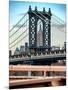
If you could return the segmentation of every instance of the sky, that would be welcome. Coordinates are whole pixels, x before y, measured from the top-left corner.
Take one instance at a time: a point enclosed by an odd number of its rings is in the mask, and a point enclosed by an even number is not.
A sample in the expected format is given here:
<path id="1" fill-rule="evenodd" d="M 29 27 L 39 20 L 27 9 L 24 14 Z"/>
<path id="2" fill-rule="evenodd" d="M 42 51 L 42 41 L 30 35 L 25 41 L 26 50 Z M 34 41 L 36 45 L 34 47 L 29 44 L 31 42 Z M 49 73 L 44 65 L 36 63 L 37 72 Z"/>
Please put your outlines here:
<path id="1" fill-rule="evenodd" d="M 32 2 L 18 1 L 12 1 L 10 0 L 9 3 L 9 8 L 10 22 L 10 28 L 14 27 L 12 26 L 15 25 L 22 16 L 28 11 L 29 7 L 30 4 L 33 11 L 34 10 L 36 5 L 38 10 L 38 11 L 42 11 L 43 9 L 44 6 L 46 11 L 48 11 L 49 8 L 51 8 L 52 15 L 53 14 L 54 14 L 64 21 L 66 24 L 66 5 L 64 4 L 58 4 L 50 3 L 46 3 L 40 2 L 42 3 L 38 2 Z M 51 33 L 51 43 L 52 47 L 54 45 L 58 46 L 56 45 L 61 46 L 63 46 L 63 42 L 64 42 L 66 38 L 65 37 L 65 33 L 60 31 L 63 31 L 61 30 L 59 31 L 58 29 L 52 28 Z M 17 35 L 10 39 L 9 42 L 12 42 L 14 39 L 15 38 L 20 34 L 21 34 L 22 30 L 24 31 L 24 27 L 18 34 L 17 32 Z M 25 40 L 24 38 L 24 41 L 23 40 L 21 44 L 25 45 L 24 44 L 24 42 L 27 41 L 28 41 L 28 36 Z M 13 33 L 12 31 L 10 34 Z M 65 28 L 64 29 L 65 31 Z"/>
<path id="2" fill-rule="evenodd" d="M 18 16 L 23 13 L 23 14 L 27 12 L 30 4 L 33 10 L 35 8 L 35 6 L 37 6 L 38 10 L 41 10 L 42 11 L 44 6 L 47 11 L 50 7 L 53 14 L 57 15 L 60 18 L 65 21 L 65 12 L 66 12 L 66 5 L 65 4 L 53 4 L 52 3 L 50 4 L 50 3 L 43 3 L 41 2 L 40 4 L 39 2 L 25 2 L 25 1 L 23 2 L 23 1 L 11 1 L 9 2 L 9 7 L 10 7 L 9 12 L 10 12 L 10 21 L 11 21 L 11 23 L 15 24 L 17 22 L 18 19 L 16 19 L 16 18 L 20 18 Z M 17 17 L 15 18 L 15 17 Z"/>

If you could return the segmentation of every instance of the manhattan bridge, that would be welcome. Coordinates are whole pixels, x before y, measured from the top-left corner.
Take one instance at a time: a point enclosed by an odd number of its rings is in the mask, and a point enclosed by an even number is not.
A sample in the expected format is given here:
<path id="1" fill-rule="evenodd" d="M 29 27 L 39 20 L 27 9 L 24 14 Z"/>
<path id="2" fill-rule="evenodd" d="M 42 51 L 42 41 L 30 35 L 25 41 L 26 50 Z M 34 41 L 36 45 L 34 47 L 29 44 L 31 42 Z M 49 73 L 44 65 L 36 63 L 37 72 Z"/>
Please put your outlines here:
<path id="1" fill-rule="evenodd" d="M 43 8 L 43 11 L 38 11 L 37 7 L 35 7 L 35 11 L 34 9 L 33 11 L 30 5 L 29 8 L 28 12 L 24 14 L 22 18 L 10 29 L 9 34 L 9 50 L 11 51 L 17 47 L 20 47 L 25 40 L 28 39 L 29 46 L 29 50 L 27 54 L 26 53 L 25 57 L 23 53 L 19 53 L 16 55 L 9 55 L 10 61 L 9 60 L 10 64 L 19 64 L 23 63 L 22 64 L 26 63 L 33 64 L 45 64 L 45 59 L 49 64 L 51 63 L 58 60 L 64 60 L 65 62 L 66 56 L 66 44 L 65 42 L 65 47 L 60 50 L 61 49 L 57 50 L 52 50 L 51 44 L 52 42 L 51 43 L 52 34 L 51 36 L 51 31 L 53 30 L 55 31 L 56 29 L 58 33 L 59 32 L 64 33 L 65 36 L 66 32 L 66 23 L 61 19 L 55 15 L 53 14 L 52 13 L 50 7 L 48 11 L 45 10 L 45 8 Z M 43 33 L 39 33 L 40 30 Z M 56 39 L 58 37 L 57 35 Z M 53 34 L 54 36 L 54 33 Z"/>

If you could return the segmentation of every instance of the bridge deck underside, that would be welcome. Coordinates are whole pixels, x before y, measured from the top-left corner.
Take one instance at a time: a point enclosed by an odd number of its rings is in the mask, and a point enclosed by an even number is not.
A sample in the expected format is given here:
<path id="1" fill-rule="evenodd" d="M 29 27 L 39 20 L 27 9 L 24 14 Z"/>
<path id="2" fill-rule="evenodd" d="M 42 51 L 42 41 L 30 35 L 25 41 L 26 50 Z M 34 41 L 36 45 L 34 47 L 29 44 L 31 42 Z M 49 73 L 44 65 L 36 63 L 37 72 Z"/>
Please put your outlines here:
<path id="1" fill-rule="evenodd" d="M 66 60 L 66 56 L 64 55 L 65 56 L 61 55 L 63 56 L 57 57 L 58 56 L 47 58 L 49 57 L 43 58 L 40 57 L 38 60 L 38 58 L 34 59 L 29 57 L 28 59 L 21 59 L 23 58 L 15 59 L 10 59 L 9 62 L 11 64 L 15 64 L 13 65 L 20 64 L 26 64 L 39 65 L 51 65 L 53 63 L 57 62 L 59 60 Z"/>
<path id="2" fill-rule="evenodd" d="M 51 85 L 54 80 L 56 83 L 59 81 L 60 82 L 64 81 L 63 82 L 65 81 L 65 77 L 44 77 L 46 78 L 40 77 L 42 78 L 35 78 L 29 79 L 25 79 L 21 80 L 23 79 L 14 80 L 10 80 L 9 84 L 9 88 L 22 88 L 35 87 L 42 87 L 43 86 L 44 87 L 49 86 L 53 86 Z M 63 84 L 59 85 L 62 86 Z M 66 84 L 64 84 L 64 85 L 65 85 Z M 56 84 L 56 85 L 57 85 L 57 84 Z"/>

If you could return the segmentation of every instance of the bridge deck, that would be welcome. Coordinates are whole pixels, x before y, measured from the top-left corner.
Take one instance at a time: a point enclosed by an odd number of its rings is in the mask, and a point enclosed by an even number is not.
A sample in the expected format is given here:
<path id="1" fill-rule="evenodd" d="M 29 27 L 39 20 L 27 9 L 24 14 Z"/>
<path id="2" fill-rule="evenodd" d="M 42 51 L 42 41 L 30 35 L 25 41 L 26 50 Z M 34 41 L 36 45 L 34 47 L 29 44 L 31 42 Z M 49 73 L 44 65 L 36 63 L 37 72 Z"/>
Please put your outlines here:
<path id="1" fill-rule="evenodd" d="M 23 79 L 15 80 L 10 80 L 9 83 L 10 86 L 14 86 L 21 85 L 34 84 L 46 82 L 59 81 L 62 79 L 65 79 L 65 77 L 60 76 L 56 77 L 58 76 L 54 77 L 47 77 L 43 78 L 45 77 L 39 77 L 30 79 L 26 78 L 28 79 L 25 79 L 21 80 Z"/>
<path id="2" fill-rule="evenodd" d="M 41 55 L 28 57 L 29 56 L 25 57 L 21 57 L 15 58 L 11 58 L 10 57 L 9 62 L 19 61 L 28 60 L 32 59 L 30 60 L 41 59 L 47 59 L 60 57 L 66 57 L 66 54 L 51 54 L 49 55 Z"/>
<path id="3" fill-rule="evenodd" d="M 62 71 L 66 71 L 66 66 L 39 66 L 27 65 L 10 65 L 9 67 L 9 71 L 57 71 L 61 72 Z"/>

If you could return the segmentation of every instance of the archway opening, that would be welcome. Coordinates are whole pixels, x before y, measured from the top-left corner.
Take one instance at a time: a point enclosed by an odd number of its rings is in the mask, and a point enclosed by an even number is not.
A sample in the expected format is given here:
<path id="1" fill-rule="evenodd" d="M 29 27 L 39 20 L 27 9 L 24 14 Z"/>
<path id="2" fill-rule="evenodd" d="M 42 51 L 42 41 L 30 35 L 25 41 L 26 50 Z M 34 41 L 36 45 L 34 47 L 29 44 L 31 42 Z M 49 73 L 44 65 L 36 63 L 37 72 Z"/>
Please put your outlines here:
<path id="1" fill-rule="evenodd" d="M 43 24 L 41 20 L 38 20 L 37 25 L 37 47 L 42 47 L 43 45 Z"/>

